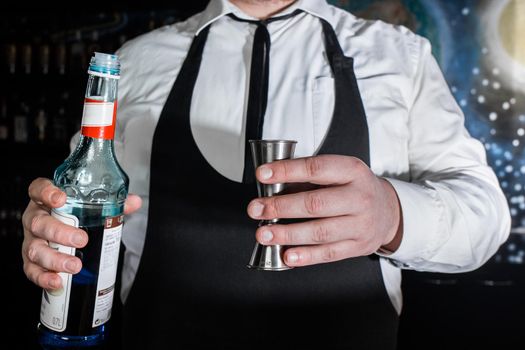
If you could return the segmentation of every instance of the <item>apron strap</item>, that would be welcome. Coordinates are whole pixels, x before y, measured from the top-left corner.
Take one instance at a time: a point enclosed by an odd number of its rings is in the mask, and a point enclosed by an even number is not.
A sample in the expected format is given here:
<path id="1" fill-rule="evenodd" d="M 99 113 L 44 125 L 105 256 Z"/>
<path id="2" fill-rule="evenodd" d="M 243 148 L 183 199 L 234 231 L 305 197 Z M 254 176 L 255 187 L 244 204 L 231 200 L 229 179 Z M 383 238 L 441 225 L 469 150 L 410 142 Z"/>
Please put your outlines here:
<path id="1" fill-rule="evenodd" d="M 363 105 L 356 78 L 353 66 L 354 61 L 352 57 L 346 57 L 337 38 L 335 31 L 329 22 L 321 18 L 322 25 L 325 38 L 325 48 L 330 66 L 335 80 L 335 107 L 331 125 L 319 154 L 342 154 L 357 157 L 370 166 L 369 134 L 366 113 Z"/>

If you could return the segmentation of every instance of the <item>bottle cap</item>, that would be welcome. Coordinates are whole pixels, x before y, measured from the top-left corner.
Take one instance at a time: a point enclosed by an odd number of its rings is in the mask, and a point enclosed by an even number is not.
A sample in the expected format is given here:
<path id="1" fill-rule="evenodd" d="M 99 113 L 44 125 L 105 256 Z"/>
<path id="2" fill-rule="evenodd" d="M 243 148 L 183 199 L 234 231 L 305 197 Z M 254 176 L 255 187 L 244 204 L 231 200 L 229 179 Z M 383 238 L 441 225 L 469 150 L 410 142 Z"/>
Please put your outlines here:
<path id="1" fill-rule="evenodd" d="M 119 59 L 117 55 L 95 52 L 94 56 L 91 59 L 88 71 L 88 73 L 94 75 L 108 78 L 119 79 L 120 77 L 120 63 Z"/>

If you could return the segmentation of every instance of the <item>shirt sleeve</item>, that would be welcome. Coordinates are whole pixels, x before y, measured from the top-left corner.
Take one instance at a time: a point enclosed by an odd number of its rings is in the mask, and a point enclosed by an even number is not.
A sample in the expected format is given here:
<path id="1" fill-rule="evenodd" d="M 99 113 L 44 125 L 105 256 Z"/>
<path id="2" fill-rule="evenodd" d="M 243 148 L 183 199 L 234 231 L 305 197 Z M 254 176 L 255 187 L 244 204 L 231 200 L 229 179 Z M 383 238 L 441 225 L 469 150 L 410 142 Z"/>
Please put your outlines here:
<path id="1" fill-rule="evenodd" d="M 409 147 L 410 181 L 402 181 L 388 178 L 397 192 L 401 204 L 403 223 L 403 237 L 399 249 L 387 257 L 397 266 L 408 269 L 436 272 L 463 272 L 473 270 L 485 263 L 508 237 L 511 224 L 508 204 L 493 171 L 487 164 L 485 150 L 481 143 L 470 136 L 464 125 L 464 116 L 451 93 L 440 69 L 432 54 L 429 41 L 419 37 L 415 46 L 417 61 L 413 82 L 413 91 L 408 125 L 410 133 Z"/>

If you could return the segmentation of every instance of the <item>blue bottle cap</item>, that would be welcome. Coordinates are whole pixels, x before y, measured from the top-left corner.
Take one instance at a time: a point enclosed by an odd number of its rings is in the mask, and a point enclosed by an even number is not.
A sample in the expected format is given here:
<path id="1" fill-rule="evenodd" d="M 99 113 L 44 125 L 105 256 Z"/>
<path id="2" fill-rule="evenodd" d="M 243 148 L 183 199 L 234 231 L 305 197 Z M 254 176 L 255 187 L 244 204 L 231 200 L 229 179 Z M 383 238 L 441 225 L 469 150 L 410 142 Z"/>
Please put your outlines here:
<path id="1" fill-rule="evenodd" d="M 120 75 L 120 63 L 119 59 L 117 55 L 95 52 L 94 56 L 91 59 L 88 71 L 89 74 L 110 78 L 119 79 Z"/>

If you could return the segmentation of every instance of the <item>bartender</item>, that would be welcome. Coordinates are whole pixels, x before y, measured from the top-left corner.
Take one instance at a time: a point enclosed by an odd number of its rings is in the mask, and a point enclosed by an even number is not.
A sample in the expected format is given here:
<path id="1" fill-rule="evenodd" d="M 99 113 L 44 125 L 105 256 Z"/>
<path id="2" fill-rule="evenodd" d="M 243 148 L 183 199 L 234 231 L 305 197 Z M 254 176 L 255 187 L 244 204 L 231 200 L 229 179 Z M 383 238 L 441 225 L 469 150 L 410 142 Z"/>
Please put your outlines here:
<path id="1" fill-rule="evenodd" d="M 125 43 L 118 53 L 122 63 L 116 145 L 118 159 L 130 178 L 130 195 L 126 204 L 127 219 L 122 238 L 125 246 L 121 297 L 124 304 L 124 347 L 146 349 L 185 348 L 309 348 L 394 349 L 402 306 L 401 269 L 453 273 L 475 270 L 490 258 L 510 233 L 508 205 L 491 168 L 487 166 L 483 145 L 469 135 L 464 126 L 464 118 L 449 89 L 425 39 L 400 26 L 360 19 L 321 0 L 211 0 L 206 9 L 185 21 L 158 29 Z M 25 240 L 23 246 L 24 270 L 30 280 L 44 288 L 59 288 L 60 279 L 53 271 L 78 272 L 82 266 L 79 259 L 51 251 L 46 241 L 81 247 L 87 243 L 87 234 L 69 229 L 49 216 L 49 208 L 63 206 L 66 197 L 46 179 L 36 179 L 29 188 L 31 201 L 24 215 Z M 249 138 L 297 140 L 296 159 L 263 165 L 254 172 L 247 144 Z M 289 246 L 284 255 L 285 264 L 296 268 L 282 272 L 254 271 L 246 268 L 256 239 L 264 245 L 279 244 Z M 263 183 L 309 183 L 307 190 L 269 198 L 257 198 L 255 176 Z M 298 219 L 291 223 L 257 228 L 258 219 Z"/>

